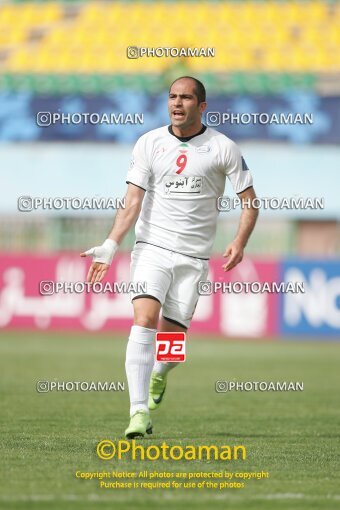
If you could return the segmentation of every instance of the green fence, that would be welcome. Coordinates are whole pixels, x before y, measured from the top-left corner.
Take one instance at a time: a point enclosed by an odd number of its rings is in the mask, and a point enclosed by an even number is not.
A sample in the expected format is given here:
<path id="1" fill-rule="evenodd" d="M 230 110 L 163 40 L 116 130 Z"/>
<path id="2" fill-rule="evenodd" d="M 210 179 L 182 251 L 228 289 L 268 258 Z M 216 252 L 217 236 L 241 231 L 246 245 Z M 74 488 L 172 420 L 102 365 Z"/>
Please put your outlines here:
<path id="1" fill-rule="evenodd" d="M 17 74 L 5 73 L 0 75 L 0 89 L 13 92 L 24 91 L 29 91 L 39 94 L 63 94 L 67 93 L 96 94 L 107 93 L 117 90 L 126 89 L 156 93 L 166 90 L 171 80 L 166 74 L 135 74 L 131 75 L 117 74 L 110 75 L 90 74 L 36 74 L 32 73 L 24 74 Z M 273 94 L 295 90 L 314 90 L 316 86 L 316 75 L 308 73 L 295 74 L 283 73 L 257 73 L 235 72 L 226 74 L 215 74 L 211 73 L 195 74 L 205 85 L 209 94 L 234 93 L 247 94 Z"/>
<path id="2" fill-rule="evenodd" d="M 2 218 L 0 225 L 0 245 L 2 251 L 17 252 L 31 252 L 42 253 L 60 251 L 71 251 L 80 252 L 91 247 L 102 243 L 107 236 L 112 226 L 112 217 L 79 217 L 75 218 L 69 217 L 27 217 L 22 219 L 12 216 Z M 295 223 L 290 221 L 274 221 L 261 219 L 256 226 L 256 230 L 249 242 L 247 248 L 247 254 L 274 256 L 295 254 Z M 213 251 L 220 254 L 224 252 L 226 246 L 233 238 L 237 230 L 238 219 L 234 217 L 227 220 L 222 218 L 219 222 Z M 127 251 L 131 250 L 134 244 L 134 233 L 132 229 L 122 243 L 121 250 Z"/>

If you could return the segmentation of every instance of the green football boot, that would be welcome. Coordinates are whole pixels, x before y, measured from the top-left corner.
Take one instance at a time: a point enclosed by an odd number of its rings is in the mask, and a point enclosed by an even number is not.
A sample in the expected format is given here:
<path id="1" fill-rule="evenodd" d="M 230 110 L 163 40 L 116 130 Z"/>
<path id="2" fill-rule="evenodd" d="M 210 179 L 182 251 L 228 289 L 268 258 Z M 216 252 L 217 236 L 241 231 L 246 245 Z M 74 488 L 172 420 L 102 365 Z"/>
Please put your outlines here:
<path id="1" fill-rule="evenodd" d="M 166 387 L 167 376 L 158 374 L 154 371 L 151 376 L 149 389 L 149 393 L 148 406 L 150 410 L 154 410 L 158 408 L 162 402 Z"/>
<path id="2" fill-rule="evenodd" d="M 146 411 L 139 410 L 130 418 L 130 422 L 128 427 L 125 431 L 125 436 L 129 439 L 133 439 L 137 437 L 144 437 L 145 433 L 152 434 L 152 423 L 149 415 Z"/>

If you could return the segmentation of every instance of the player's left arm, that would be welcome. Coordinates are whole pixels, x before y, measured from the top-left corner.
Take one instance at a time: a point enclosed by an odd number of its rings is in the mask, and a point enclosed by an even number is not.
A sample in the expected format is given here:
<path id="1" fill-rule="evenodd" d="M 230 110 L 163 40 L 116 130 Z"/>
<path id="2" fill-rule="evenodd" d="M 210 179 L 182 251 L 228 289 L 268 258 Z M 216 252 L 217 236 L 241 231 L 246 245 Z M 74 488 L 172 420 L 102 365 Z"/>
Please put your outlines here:
<path id="1" fill-rule="evenodd" d="M 253 186 L 251 186 L 239 194 L 242 204 L 242 211 L 239 223 L 237 234 L 233 241 L 228 245 L 222 257 L 228 258 L 227 263 L 222 266 L 225 271 L 229 271 L 242 261 L 245 247 L 254 228 L 256 223 L 259 211 L 253 205 L 253 201 L 256 196 Z"/>

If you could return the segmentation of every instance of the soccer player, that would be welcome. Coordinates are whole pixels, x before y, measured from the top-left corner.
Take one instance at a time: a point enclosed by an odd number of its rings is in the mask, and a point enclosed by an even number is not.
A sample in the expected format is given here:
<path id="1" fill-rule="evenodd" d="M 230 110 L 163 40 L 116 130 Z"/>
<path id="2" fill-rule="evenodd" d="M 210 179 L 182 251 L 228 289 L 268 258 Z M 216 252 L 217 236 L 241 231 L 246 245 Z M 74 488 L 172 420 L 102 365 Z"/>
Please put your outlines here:
<path id="1" fill-rule="evenodd" d="M 156 331 L 186 332 L 194 313 L 198 299 L 198 282 L 206 280 L 208 269 L 208 262 L 214 239 L 218 215 L 217 200 L 223 193 L 227 176 L 241 200 L 247 200 L 247 207 L 243 207 L 236 236 L 226 249 L 223 255 L 227 260 L 223 267 L 228 272 L 242 260 L 244 249 L 256 222 L 258 211 L 250 205 L 255 196 L 251 175 L 238 147 L 233 141 L 217 131 L 202 124 L 201 117 L 207 105 L 205 88 L 201 82 L 191 77 L 181 77 L 174 81 L 169 89 L 168 107 L 171 124 L 148 132 L 139 138 L 134 148 L 130 168 L 127 175 L 127 189 L 124 208 L 118 210 L 111 233 L 102 245 L 86 251 L 80 256 L 92 256 L 93 260 L 88 275 L 88 281 L 94 283 L 103 279 L 123 238 L 135 222 L 136 243 L 131 255 L 131 282 L 147 282 L 147 294 L 132 294 L 134 318 L 127 347 L 125 364 L 130 396 L 130 423 L 125 432 L 127 438 L 142 437 L 153 430 L 149 411 L 158 407 L 163 399 L 168 374 L 178 363 L 154 362 L 154 340 Z M 158 326 L 161 308 L 162 317 Z"/>

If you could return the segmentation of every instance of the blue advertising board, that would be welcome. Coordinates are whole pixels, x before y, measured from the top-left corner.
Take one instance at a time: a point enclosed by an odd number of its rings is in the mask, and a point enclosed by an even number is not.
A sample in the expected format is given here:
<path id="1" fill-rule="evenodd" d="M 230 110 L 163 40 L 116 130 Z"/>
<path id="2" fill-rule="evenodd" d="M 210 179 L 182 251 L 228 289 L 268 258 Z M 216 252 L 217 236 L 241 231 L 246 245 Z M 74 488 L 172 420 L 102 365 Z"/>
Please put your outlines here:
<path id="1" fill-rule="evenodd" d="M 316 260 L 288 259 L 281 263 L 281 279 L 285 282 L 304 282 L 304 293 L 288 293 L 280 295 L 280 318 L 279 331 L 284 336 L 316 336 L 319 341 L 322 336 L 331 336 L 340 341 L 340 260 Z"/>

